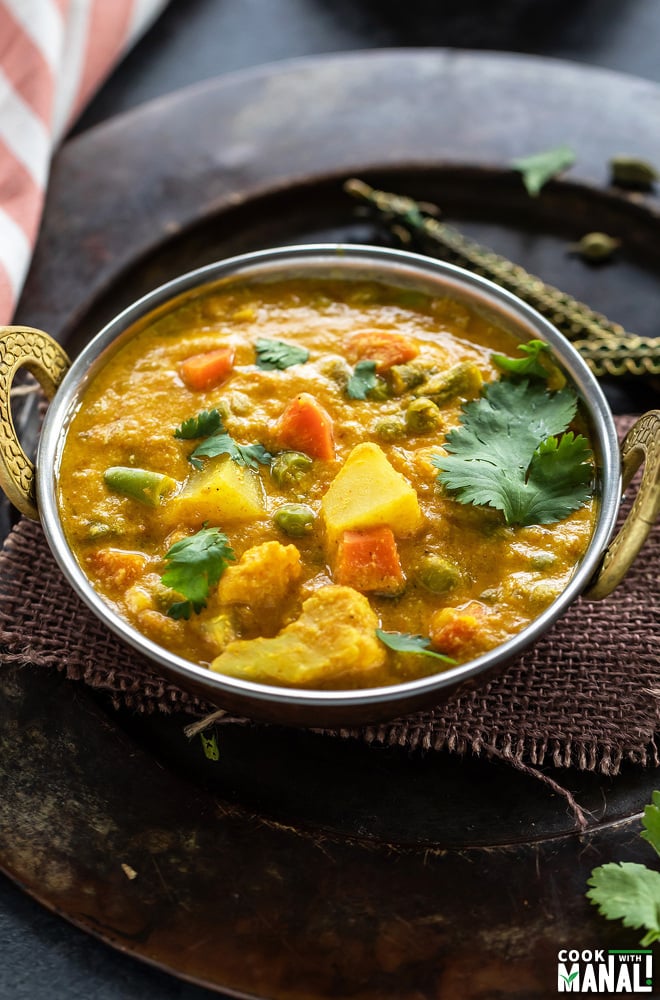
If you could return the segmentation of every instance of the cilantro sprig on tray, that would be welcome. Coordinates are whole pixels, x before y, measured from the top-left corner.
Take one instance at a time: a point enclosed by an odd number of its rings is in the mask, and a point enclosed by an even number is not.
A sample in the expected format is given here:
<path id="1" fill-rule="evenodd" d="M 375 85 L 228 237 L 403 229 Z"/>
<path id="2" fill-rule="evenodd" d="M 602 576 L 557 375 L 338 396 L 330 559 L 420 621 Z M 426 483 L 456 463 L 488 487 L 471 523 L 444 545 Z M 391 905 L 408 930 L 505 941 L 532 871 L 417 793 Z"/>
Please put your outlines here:
<path id="1" fill-rule="evenodd" d="M 636 929 L 645 929 L 646 933 L 639 943 L 643 948 L 660 939 L 660 872 L 643 864 L 628 862 L 609 862 L 592 870 L 591 876 L 587 883 L 590 887 L 586 894 L 602 915 L 611 920 L 621 919 L 624 926 Z M 660 791 L 653 791 L 651 804 L 645 807 L 642 822 L 643 830 L 641 835 L 660 856 Z"/>
<path id="2" fill-rule="evenodd" d="M 590 497 L 593 472 L 590 450 L 586 438 L 567 430 L 577 411 L 577 397 L 570 388 L 550 393 L 545 382 L 548 373 L 537 360 L 545 345 L 539 341 L 524 346 L 528 357 L 511 360 L 498 355 L 498 362 L 515 362 L 508 369 L 511 377 L 487 384 L 481 397 L 463 406 L 461 425 L 448 433 L 445 443 L 446 455 L 434 455 L 431 462 L 439 469 L 438 480 L 460 503 L 491 507 L 502 511 L 507 524 L 527 525 L 552 523 L 561 520 L 584 505 Z M 521 371 L 530 377 L 516 380 Z M 514 365 L 521 359 L 522 366 Z"/>
<path id="3" fill-rule="evenodd" d="M 166 570 L 160 578 L 163 584 L 182 596 L 185 600 L 173 603 L 168 610 L 168 616 L 177 619 L 189 619 L 192 612 L 199 613 L 205 606 L 211 588 L 217 584 L 229 563 L 235 559 L 233 550 L 228 543 L 228 537 L 216 527 L 204 527 L 193 535 L 182 539 L 174 544 L 165 555 Z"/>
<path id="4" fill-rule="evenodd" d="M 536 197 L 547 182 L 574 164 L 576 157 L 572 148 L 564 144 L 556 147 L 513 160 L 511 164 L 512 168 L 521 173 L 524 184 L 529 196 Z"/>

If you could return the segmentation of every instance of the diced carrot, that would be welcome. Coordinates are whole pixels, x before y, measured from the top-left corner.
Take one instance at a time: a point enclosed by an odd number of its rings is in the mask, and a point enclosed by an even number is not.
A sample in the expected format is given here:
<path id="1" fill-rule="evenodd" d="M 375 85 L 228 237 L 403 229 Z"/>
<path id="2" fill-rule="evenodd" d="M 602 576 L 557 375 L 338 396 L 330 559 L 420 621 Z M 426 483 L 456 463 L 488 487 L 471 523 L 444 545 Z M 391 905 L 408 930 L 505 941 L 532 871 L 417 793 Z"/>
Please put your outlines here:
<path id="1" fill-rule="evenodd" d="M 289 403 L 279 419 L 275 432 L 276 445 L 281 449 L 290 449 L 303 452 L 312 457 L 327 460 L 333 459 L 335 455 L 332 418 L 316 399 L 308 393 L 301 393 Z"/>
<path id="2" fill-rule="evenodd" d="M 483 652 L 488 646 L 488 633 L 485 620 L 487 613 L 485 607 L 478 602 L 472 601 L 461 608 L 444 608 L 437 611 L 431 616 L 429 632 L 432 646 L 437 651 L 463 659 Z"/>
<path id="3" fill-rule="evenodd" d="M 230 347 L 225 347 L 189 357 L 180 364 L 179 371 L 181 377 L 188 387 L 194 390 L 199 391 L 215 387 L 225 380 L 232 370 L 234 358 L 234 350 Z"/>
<path id="4" fill-rule="evenodd" d="M 392 366 L 403 364 L 412 360 L 419 354 L 419 347 L 405 335 L 394 332 L 384 331 L 366 331 L 353 335 L 348 342 L 348 353 L 355 359 L 368 359 L 376 362 L 376 371 L 381 372 L 389 370 Z"/>
<path id="5" fill-rule="evenodd" d="M 352 587 L 361 592 L 374 592 L 392 594 L 400 591 L 405 581 L 393 532 L 389 527 L 380 526 L 365 530 L 348 530 L 344 532 L 339 543 L 336 562 L 333 575 L 335 583 Z"/>

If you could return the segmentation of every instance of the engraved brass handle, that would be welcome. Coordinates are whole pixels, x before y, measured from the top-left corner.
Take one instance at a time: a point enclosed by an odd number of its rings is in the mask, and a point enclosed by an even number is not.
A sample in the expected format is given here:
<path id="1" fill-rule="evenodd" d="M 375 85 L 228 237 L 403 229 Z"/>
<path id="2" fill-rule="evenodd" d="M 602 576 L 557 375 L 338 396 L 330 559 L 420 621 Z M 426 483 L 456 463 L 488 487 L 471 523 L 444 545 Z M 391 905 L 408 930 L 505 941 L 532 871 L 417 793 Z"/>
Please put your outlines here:
<path id="1" fill-rule="evenodd" d="M 608 596 L 623 579 L 646 539 L 660 512 L 660 410 L 652 410 L 643 415 L 632 427 L 622 443 L 621 450 L 623 490 L 625 490 L 642 463 L 645 463 L 642 477 L 636 497 L 629 513 L 620 530 L 607 548 L 600 567 L 584 596 L 595 601 Z"/>
<path id="2" fill-rule="evenodd" d="M 49 400 L 53 397 L 70 364 L 69 358 L 57 342 L 44 332 L 29 327 L 16 326 L 12 327 L 0 327 L 0 486 L 12 504 L 28 517 L 38 519 L 35 485 L 35 468 L 20 445 L 12 417 L 10 396 L 13 380 L 17 371 L 23 366 L 36 377 Z"/>

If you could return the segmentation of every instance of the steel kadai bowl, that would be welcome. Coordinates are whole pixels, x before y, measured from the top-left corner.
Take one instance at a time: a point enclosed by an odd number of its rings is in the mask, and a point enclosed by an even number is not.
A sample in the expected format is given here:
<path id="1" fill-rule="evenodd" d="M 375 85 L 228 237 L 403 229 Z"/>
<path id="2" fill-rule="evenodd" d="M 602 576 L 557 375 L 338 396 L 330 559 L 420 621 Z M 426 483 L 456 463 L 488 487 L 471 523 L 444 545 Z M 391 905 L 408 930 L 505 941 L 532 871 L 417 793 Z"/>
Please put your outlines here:
<path id="1" fill-rule="evenodd" d="M 612 415 L 595 378 L 569 342 L 540 314 L 491 282 L 451 265 L 408 252 L 371 247 L 332 244 L 286 247 L 232 257 L 176 278 L 137 301 L 106 325 L 71 364 L 62 349 L 46 333 L 19 326 L 0 330 L 0 483 L 11 501 L 27 516 L 40 519 L 52 552 L 72 587 L 105 625 L 130 646 L 149 657 L 164 676 L 222 708 L 264 721 L 307 726 L 334 726 L 381 721 L 433 704 L 464 685 L 476 683 L 505 665 L 538 639 L 580 594 L 596 599 L 604 597 L 620 582 L 644 540 L 658 509 L 657 465 L 660 436 L 660 415 L 656 410 L 639 418 L 620 451 Z M 69 547 L 58 511 L 58 479 L 65 435 L 88 384 L 112 354 L 144 325 L 145 316 L 166 312 L 173 300 L 180 302 L 203 288 L 238 280 L 268 281 L 295 277 L 376 280 L 434 296 L 447 296 L 491 316 L 495 322 L 517 335 L 522 343 L 537 338 L 549 343 L 555 359 L 577 393 L 590 426 L 596 470 L 598 515 L 589 546 L 565 590 L 525 629 L 506 642 L 471 661 L 418 679 L 381 687 L 345 690 L 312 690 L 261 684 L 213 672 L 161 647 L 123 620 L 92 586 Z M 10 391 L 15 372 L 22 365 L 34 373 L 51 399 L 42 430 L 35 465 L 25 456 L 18 442 L 11 418 Z M 622 532 L 613 538 L 622 490 L 645 459 L 644 478 Z"/>

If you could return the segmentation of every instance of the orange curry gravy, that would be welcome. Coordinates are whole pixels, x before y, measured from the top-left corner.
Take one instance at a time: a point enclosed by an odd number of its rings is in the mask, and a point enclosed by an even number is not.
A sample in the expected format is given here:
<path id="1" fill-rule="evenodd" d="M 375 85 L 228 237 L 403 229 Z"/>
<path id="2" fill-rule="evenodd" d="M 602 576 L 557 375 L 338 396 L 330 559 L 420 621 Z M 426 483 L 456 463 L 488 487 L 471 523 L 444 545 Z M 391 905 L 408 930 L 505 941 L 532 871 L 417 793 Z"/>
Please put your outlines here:
<path id="1" fill-rule="evenodd" d="M 203 290 L 145 325 L 111 357 L 90 383 L 68 430 L 59 477 L 59 507 L 68 542 L 92 584 L 120 615 L 153 641 L 195 663 L 260 682 L 321 688 L 354 688 L 395 683 L 446 668 L 436 657 L 388 649 L 375 629 L 430 638 L 430 647 L 462 663 L 494 647 L 524 628 L 564 589 L 588 544 L 595 520 L 595 500 L 557 524 L 509 528 L 498 511 L 461 504 L 442 491 L 431 459 L 441 448 L 447 431 L 458 424 L 464 402 L 479 395 L 481 383 L 500 378 L 490 353 L 516 354 L 517 338 L 463 304 L 373 282 L 295 279 L 271 283 L 231 284 Z M 185 619 L 172 617 L 171 607 L 183 598 L 162 582 L 170 546 L 212 526 L 223 531 L 235 556 L 208 594 L 206 605 Z M 238 445 L 261 445 L 273 458 L 250 468 L 224 454 L 191 463 L 190 454 L 201 441 L 174 437 L 175 429 L 201 411 L 219 412 L 225 430 Z M 108 468 L 151 470 L 168 476 L 163 494 L 150 505 L 105 481 Z M 255 345 L 261 337 L 307 348 L 308 360 L 268 370 L 257 367 Z M 349 381 L 364 370 L 372 385 L 363 400 L 349 395 Z M 289 477 L 285 464 L 293 451 L 303 456 Z M 208 356 L 226 349 L 226 365 L 208 363 Z M 281 508 L 294 503 L 293 518 L 282 517 Z M 301 399 L 304 413 L 291 414 L 290 406 Z"/>

